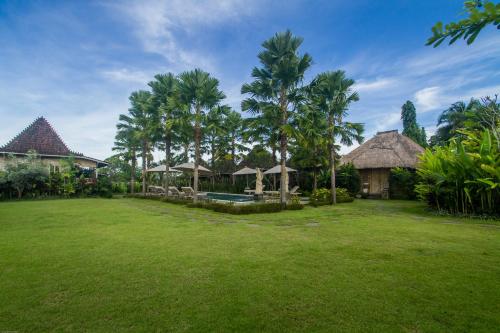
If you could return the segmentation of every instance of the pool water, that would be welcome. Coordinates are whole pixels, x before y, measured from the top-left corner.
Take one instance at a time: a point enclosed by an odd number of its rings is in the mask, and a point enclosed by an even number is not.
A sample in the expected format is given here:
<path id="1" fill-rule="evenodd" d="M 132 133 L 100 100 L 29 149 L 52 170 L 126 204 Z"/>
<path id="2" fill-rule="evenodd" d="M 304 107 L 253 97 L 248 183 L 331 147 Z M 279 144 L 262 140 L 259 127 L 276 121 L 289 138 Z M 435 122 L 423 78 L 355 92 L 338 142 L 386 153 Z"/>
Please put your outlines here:
<path id="1" fill-rule="evenodd" d="M 254 197 L 251 195 L 234 194 L 224 193 L 216 193 L 210 192 L 206 194 L 208 199 L 213 200 L 220 200 L 238 202 L 247 202 L 254 201 Z"/>

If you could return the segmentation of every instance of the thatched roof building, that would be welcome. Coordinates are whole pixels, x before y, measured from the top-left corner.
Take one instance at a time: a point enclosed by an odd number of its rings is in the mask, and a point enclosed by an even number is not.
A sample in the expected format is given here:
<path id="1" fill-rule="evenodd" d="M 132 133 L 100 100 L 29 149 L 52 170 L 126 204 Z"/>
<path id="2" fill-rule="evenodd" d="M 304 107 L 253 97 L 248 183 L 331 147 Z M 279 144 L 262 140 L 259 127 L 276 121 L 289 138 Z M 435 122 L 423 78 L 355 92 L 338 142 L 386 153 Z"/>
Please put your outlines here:
<path id="1" fill-rule="evenodd" d="M 45 164 L 52 168 L 58 169 L 60 165 L 60 161 L 71 156 L 75 158 L 75 163 L 85 168 L 90 168 L 94 169 L 98 167 L 107 166 L 106 162 L 86 156 L 80 153 L 70 150 L 61 138 L 45 118 L 39 117 L 32 123 L 6 144 L 0 147 L 0 171 L 6 166 L 8 155 L 13 155 L 17 157 L 25 157 L 31 151 L 35 151 Z"/>
<path id="2" fill-rule="evenodd" d="M 389 174 L 391 168 L 400 167 L 415 169 L 418 161 L 418 155 L 425 151 L 422 147 L 409 138 L 401 134 L 396 130 L 379 132 L 371 139 L 361 145 L 348 154 L 342 157 L 341 163 L 352 163 L 360 172 L 362 180 L 362 188 L 366 194 L 377 196 L 384 196 L 388 193 L 389 183 Z"/>

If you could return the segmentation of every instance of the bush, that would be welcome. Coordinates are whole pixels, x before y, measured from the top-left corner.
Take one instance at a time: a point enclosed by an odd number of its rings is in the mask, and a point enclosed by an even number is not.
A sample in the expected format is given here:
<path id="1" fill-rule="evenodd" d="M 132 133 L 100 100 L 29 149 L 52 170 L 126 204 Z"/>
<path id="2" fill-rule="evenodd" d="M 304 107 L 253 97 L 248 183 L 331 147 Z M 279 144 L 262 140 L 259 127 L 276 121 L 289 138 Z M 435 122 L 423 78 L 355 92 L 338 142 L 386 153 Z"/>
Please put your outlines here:
<path id="1" fill-rule="evenodd" d="M 322 188 L 312 192 L 310 199 L 310 205 L 315 206 L 326 205 L 331 204 L 331 189 Z M 354 199 L 346 189 L 342 188 L 336 188 L 337 203 L 341 203 L 352 202 Z"/>
<path id="2" fill-rule="evenodd" d="M 361 181 L 359 172 L 352 163 L 348 163 L 341 166 L 337 169 L 336 174 L 336 185 L 340 188 L 344 188 L 349 192 L 351 196 L 353 196 L 360 192 Z"/>
<path id="3" fill-rule="evenodd" d="M 389 180 L 390 199 L 397 199 L 412 200 L 416 199 L 415 185 L 417 176 L 416 173 L 405 168 L 398 167 L 391 169 Z"/>
<path id="4" fill-rule="evenodd" d="M 478 132 L 460 131 L 467 139 L 452 139 L 447 147 L 435 147 L 434 151 L 428 148 L 421 156 L 417 171 L 419 178 L 416 190 L 420 198 L 439 211 L 444 211 L 455 214 L 500 216 L 500 153 L 499 148 L 500 144 L 496 136 L 491 134 L 489 130 Z"/>

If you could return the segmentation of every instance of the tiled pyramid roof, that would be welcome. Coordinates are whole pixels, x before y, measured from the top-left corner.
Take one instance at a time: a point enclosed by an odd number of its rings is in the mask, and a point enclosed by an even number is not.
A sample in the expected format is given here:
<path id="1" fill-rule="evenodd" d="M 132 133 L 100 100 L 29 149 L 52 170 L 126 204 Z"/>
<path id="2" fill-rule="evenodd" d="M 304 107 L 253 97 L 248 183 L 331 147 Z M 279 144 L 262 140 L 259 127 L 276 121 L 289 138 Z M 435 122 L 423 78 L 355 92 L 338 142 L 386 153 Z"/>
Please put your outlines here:
<path id="1" fill-rule="evenodd" d="M 25 154 L 34 149 L 38 154 L 47 155 L 54 155 L 67 156 L 72 155 L 79 156 L 83 156 L 82 154 L 71 151 L 62 140 L 45 118 L 39 117 L 30 125 L 3 147 L 0 147 L 0 152 Z"/>

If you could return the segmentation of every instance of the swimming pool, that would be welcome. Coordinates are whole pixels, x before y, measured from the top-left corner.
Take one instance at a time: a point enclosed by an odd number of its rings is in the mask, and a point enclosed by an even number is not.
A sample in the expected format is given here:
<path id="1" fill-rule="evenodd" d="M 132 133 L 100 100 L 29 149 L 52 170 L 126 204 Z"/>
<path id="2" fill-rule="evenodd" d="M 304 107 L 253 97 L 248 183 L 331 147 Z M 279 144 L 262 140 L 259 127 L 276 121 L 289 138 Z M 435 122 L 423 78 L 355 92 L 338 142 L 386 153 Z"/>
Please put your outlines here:
<path id="1" fill-rule="evenodd" d="M 208 192 L 207 194 L 206 192 L 206 197 L 211 200 L 239 202 L 252 202 L 255 200 L 254 199 L 253 195 L 234 194 L 226 193 L 220 193 Z"/>

